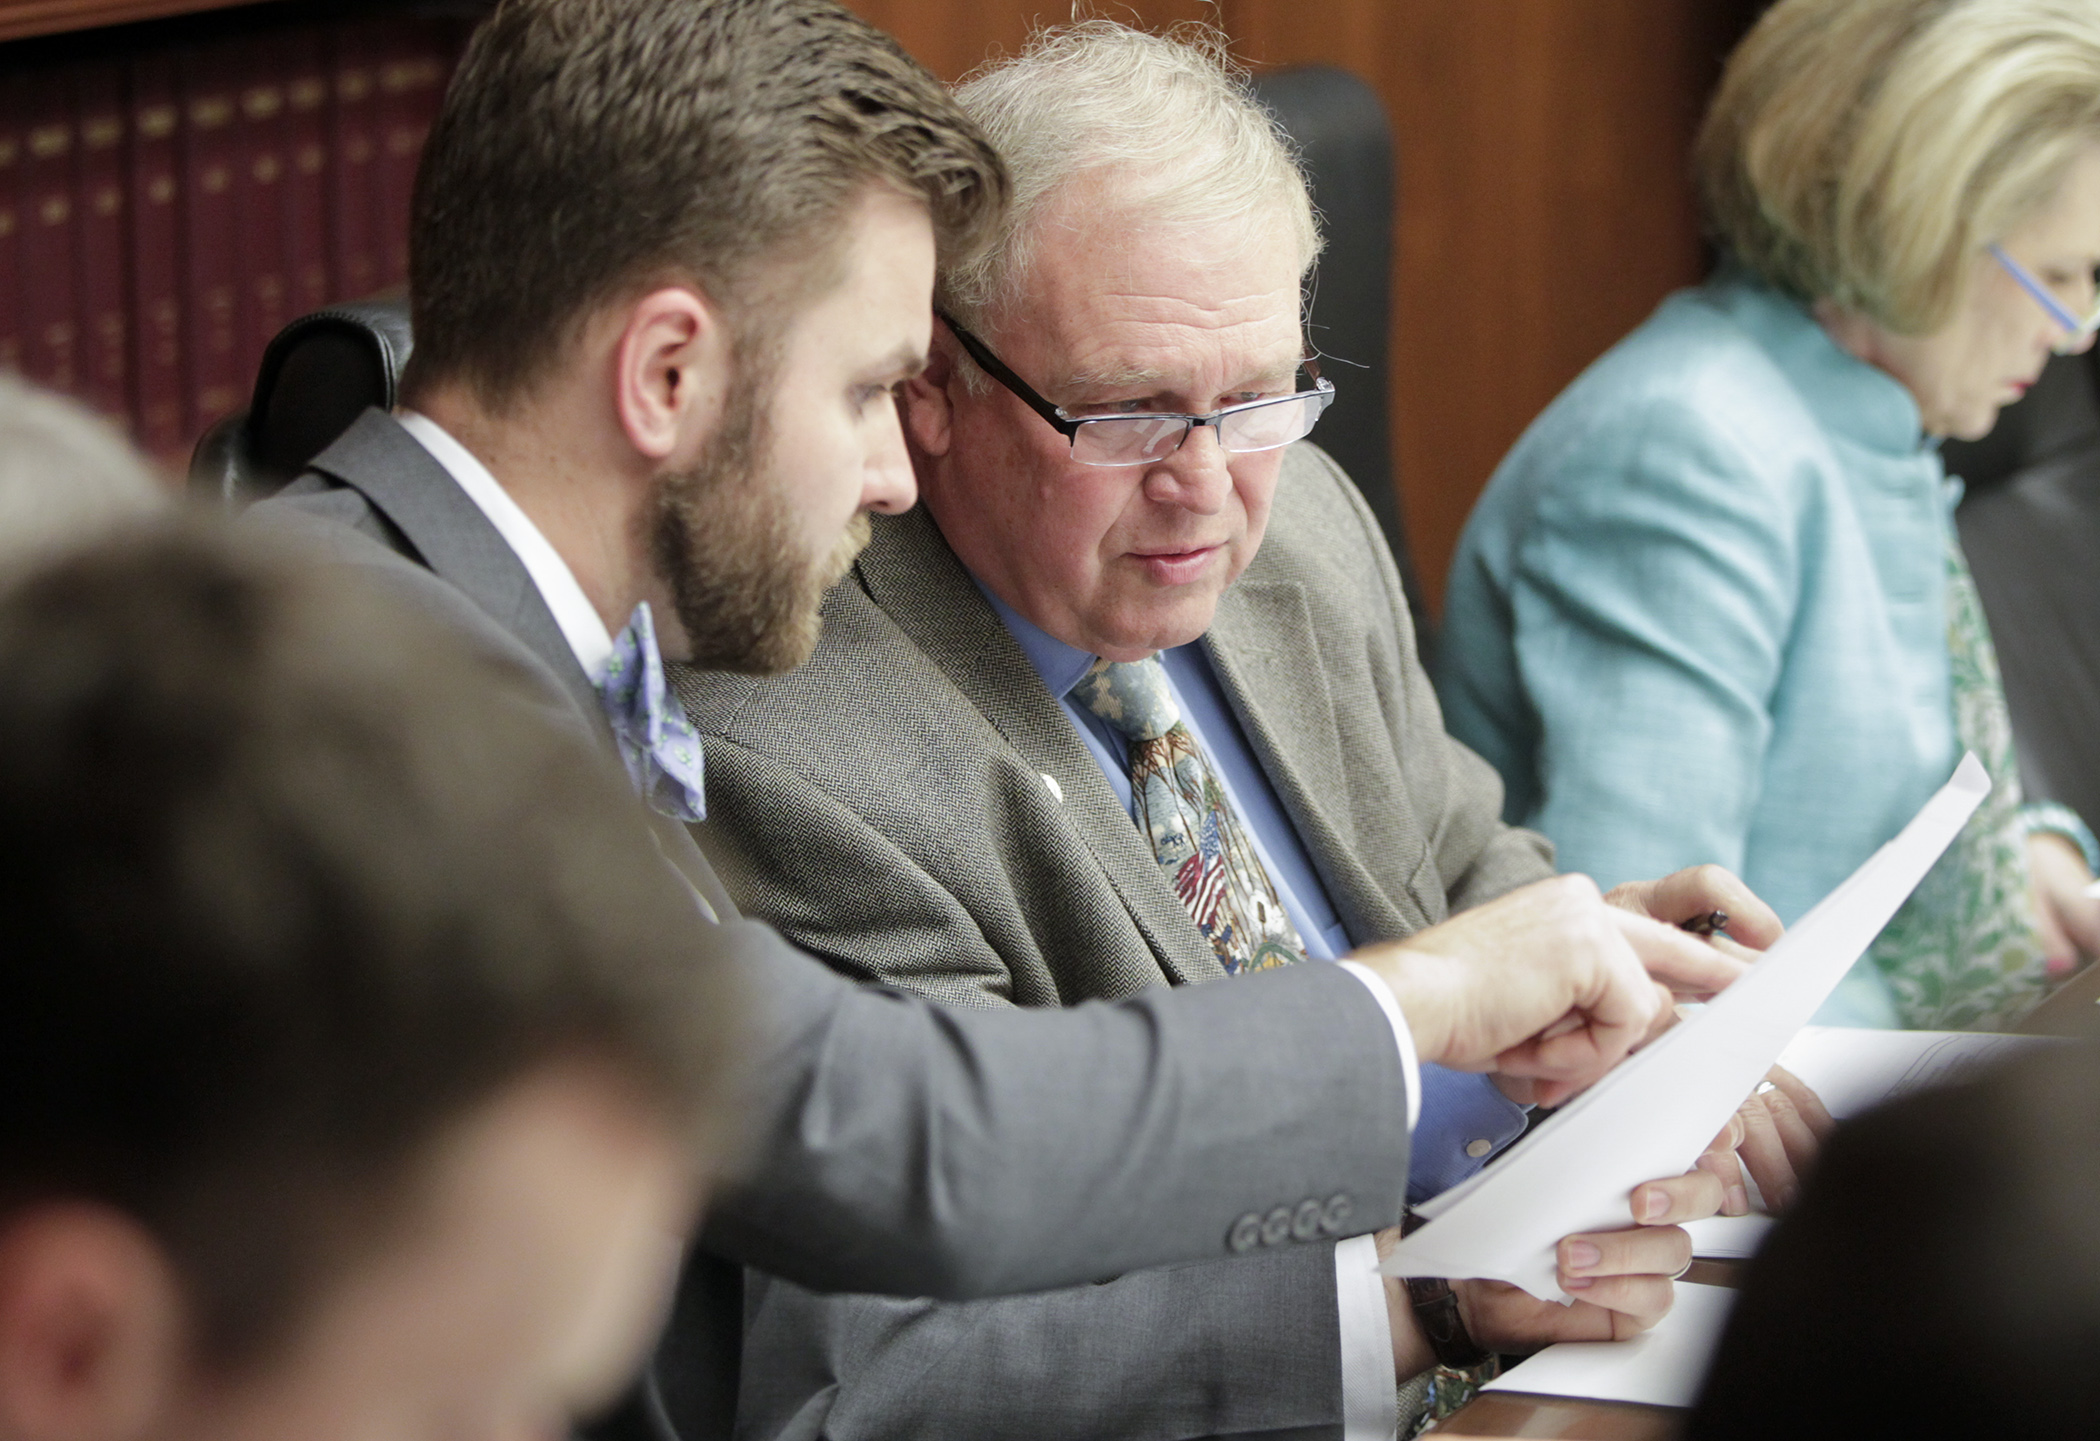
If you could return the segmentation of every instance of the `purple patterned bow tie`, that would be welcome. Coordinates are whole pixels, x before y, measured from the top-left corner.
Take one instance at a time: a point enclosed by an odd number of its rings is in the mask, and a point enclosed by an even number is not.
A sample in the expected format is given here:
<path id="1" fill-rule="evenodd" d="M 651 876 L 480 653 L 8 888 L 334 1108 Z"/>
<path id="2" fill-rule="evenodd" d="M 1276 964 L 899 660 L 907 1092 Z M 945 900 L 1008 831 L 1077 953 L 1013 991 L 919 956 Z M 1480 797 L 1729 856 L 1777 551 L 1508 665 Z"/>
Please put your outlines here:
<path id="1" fill-rule="evenodd" d="M 688 823 L 703 819 L 706 811 L 701 741 L 679 704 L 669 698 L 650 607 L 643 601 L 614 641 L 614 648 L 597 687 L 624 765 L 638 793 L 659 813 Z"/>

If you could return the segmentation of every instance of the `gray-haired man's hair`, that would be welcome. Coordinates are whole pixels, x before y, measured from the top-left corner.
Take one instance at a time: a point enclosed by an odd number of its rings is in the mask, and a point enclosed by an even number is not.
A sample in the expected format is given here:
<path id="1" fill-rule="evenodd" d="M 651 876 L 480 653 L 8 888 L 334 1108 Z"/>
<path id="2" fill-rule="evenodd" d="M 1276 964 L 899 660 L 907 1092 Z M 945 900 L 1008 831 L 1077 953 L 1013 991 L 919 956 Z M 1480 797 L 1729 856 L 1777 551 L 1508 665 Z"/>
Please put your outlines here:
<path id="1" fill-rule="evenodd" d="M 112 426 L 76 403 L 0 373 L 0 577 L 92 537 L 112 525 L 153 511 L 165 503 L 165 496 L 140 457 Z"/>
<path id="2" fill-rule="evenodd" d="M 1289 137 L 1253 96 L 1220 31 L 1191 23 L 1159 36 L 1099 18 L 1037 32 L 1018 56 L 978 70 L 958 87 L 955 97 L 1000 153 L 1011 173 L 1014 202 L 991 246 L 941 275 L 940 304 L 973 329 L 1016 297 L 1042 237 L 1036 222 L 1060 189 L 1083 174 L 1113 169 L 1117 204 L 1151 222 L 1167 226 L 1225 225 L 1264 238 L 1273 232 L 1249 220 L 1268 216 L 1297 242 L 1302 270 L 1309 270 L 1321 245 L 1309 194 Z"/>

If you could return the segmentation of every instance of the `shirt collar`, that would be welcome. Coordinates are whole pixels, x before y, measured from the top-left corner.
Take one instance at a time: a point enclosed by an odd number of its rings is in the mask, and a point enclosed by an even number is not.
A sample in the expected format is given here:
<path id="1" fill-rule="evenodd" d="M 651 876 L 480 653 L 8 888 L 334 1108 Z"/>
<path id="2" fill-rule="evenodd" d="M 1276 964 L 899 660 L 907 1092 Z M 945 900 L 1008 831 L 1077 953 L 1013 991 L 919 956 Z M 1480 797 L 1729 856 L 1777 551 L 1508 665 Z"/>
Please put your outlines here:
<path id="1" fill-rule="evenodd" d="M 1054 698 L 1061 702 L 1083 678 L 1099 657 L 1050 635 L 1009 605 L 973 575 L 973 579 Z"/>
<path id="2" fill-rule="evenodd" d="M 525 568 L 585 674 L 595 685 L 601 681 L 614 649 L 613 638 L 560 554 L 479 459 L 430 417 L 404 407 L 395 413 L 398 421 L 450 475 L 494 527 Z"/>

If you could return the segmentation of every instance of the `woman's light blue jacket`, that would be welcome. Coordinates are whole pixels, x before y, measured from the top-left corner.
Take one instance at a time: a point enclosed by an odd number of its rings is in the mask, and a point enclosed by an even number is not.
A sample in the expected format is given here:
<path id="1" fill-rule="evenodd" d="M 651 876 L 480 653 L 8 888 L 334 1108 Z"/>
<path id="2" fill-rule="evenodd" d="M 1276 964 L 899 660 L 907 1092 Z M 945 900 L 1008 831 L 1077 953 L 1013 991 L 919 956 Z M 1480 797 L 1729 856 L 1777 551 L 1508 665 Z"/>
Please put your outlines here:
<path id="1" fill-rule="evenodd" d="M 1732 868 L 1791 923 L 1906 823 L 1958 761 L 1950 698 L 1946 592 L 1952 488 L 1906 388 L 1837 347 L 1802 305 L 1729 266 L 1705 286 L 1676 294 L 1554 401 L 1498 468 L 1464 532 L 1447 594 L 1440 685 L 1450 730 L 1489 759 L 1507 780 L 1507 817 L 1552 837 L 1564 869 L 1589 873 L 1604 887 L 1710 861 Z M 1817 1017 L 1828 1024 L 1897 1024 L 1879 975 L 1863 961 Z"/>

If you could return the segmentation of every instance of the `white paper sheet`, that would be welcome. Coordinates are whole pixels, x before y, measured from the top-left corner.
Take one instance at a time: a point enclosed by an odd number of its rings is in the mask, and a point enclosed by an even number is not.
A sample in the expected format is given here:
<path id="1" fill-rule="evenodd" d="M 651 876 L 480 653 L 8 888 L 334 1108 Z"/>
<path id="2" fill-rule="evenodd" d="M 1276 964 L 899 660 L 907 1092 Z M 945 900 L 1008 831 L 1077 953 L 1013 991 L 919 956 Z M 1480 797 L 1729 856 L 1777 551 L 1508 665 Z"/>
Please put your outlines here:
<path id="1" fill-rule="evenodd" d="M 1758 1212 L 1739 1216 L 1715 1216 L 1685 1224 L 1684 1229 L 1691 1235 L 1694 1257 L 1714 1259 L 1745 1259 L 1754 1256 L 1774 1223 L 1774 1217 Z"/>
<path id="2" fill-rule="evenodd" d="M 1497 1164 L 1418 1208 L 1432 1219 L 1399 1245 L 1381 1268 L 1388 1274 L 1498 1278 L 1543 1298 L 1569 1301 L 1556 1280 L 1555 1246 L 1565 1234 L 1627 1226 L 1631 1189 L 1645 1180 L 1680 1173 L 1689 1166 L 1874 938 L 1973 812 L 1991 783 L 1972 754 L 1907 827 L 1796 925 L 1749 973 L 1709 1004 L 1570 1103 Z"/>
<path id="3" fill-rule="evenodd" d="M 1814 1089 L 1832 1116 L 1843 1121 L 1882 1101 L 1922 1087 L 1954 1081 L 1970 1071 L 2026 1049 L 2062 1044 L 2053 1038 L 2010 1034 L 1963 1032 L 1895 1031 L 1805 1026 L 1781 1054 L 1777 1062 Z"/>
<path id="4" fill-rule="evenodd" d="M 1710 1357 L 1717 1344 L 1735 1294 L 1730 1288 L 1679 1282 L 1673 1308 L 1653 1329 L 1627 1341 L 1563 1343 L 1551 1345 L 1485 1385 L 1484 1389 L 1687 1408 L 1695 1399 Z"/>

